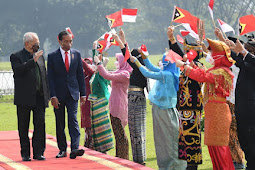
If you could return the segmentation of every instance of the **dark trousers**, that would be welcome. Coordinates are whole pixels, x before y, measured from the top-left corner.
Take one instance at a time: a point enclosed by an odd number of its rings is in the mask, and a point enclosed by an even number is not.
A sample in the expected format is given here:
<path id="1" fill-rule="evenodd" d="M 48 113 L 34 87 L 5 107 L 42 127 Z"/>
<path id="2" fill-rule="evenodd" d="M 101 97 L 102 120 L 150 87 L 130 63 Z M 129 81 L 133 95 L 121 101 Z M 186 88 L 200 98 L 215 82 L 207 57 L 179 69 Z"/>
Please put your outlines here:
<path id="1" fill-rule="evenodd" d="M 34 130 L 32 139 L 33 155 L 43 155 L 45 148 L 45 109 L 44 98 L 38 94 L 36 96 L 36 105 L 35 107 L 27 106 L 17 106 L 18 127 L 19 135 L 20 139 L 21 153 L 22 156 L 30 156 L 30 141 L 28 135 L 29 126 L 30 120 L 30 112 L 33 111 L 33 120 Z"/>
<path id="2" fill-rule="evenodd" d="M 74 150 L 79 148 L 80 133 L 79 126 L 77 119 L 77 113 L 78 101 L 74 100 L 73 99 L 70 94 L 69 94 L 65 101 L 61 102 L 60 101 L 59 109 L 54 109 L 56 121 L 56 132 L 58 147 L 60 151 L 66 151 L 67 147 L 66 137 L 65 132 L 65 108 L 67 108 L 68 118 L 68 126 L 69 132 L 71 139 L 71 150 Z"/>
<path id="3" fill-rule="evenodd" d="M 238 137 L 241 147 L 245 154 L 245 158 L 247 162 L 247 165 L 248 169 L 255 169 L 255 149 L 254 145 L 255 137 L 255 125 L 248 124 L 249 120 L 243 120 L 240 116 L 236 116 L 237 122 L 237 129 Z"/>

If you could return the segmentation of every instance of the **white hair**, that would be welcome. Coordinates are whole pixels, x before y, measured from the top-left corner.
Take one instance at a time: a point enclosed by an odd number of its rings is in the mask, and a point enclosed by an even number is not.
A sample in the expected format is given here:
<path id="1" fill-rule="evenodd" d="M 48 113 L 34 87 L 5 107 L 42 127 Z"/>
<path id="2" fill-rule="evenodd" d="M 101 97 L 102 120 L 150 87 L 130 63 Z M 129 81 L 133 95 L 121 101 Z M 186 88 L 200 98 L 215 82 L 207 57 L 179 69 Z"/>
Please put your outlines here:
<path id="1" fill-rule="evenodd" d="M 26 42 L 33 41 L 34 37 L 35 38 L 39 39 L 37 34 L 33 32 L 28 32 L 24 34 L 23 38 L 23 42 L 25 45 Z"/>

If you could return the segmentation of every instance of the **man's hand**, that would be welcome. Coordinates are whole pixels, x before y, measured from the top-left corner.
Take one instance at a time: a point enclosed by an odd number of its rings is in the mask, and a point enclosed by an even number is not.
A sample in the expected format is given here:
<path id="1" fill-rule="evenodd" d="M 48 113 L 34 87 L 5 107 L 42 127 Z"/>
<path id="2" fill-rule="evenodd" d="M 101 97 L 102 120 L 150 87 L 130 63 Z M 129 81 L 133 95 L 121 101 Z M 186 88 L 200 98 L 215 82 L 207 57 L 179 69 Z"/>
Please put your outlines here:
<path id="1" fill-rule="evenodd" d="M 230 48 L 232 50 L 237 53 L 239 52 L 235 51 L 236 45 L 232 40 L 226 40 L 226 42 L 225 42 Z"/>
<path id="2" fill-rule="evenodd" d="M 235 46 L 236 44 L 235 49 L 235 51 L 242 54 L 244 56 L 245 56 L 247 52 L 244 47 L 239 40 L 237 40 Z"/>
<path id="3" fill-rule="evenodd" d="M 80 98 L 80 102 L 83 106 L 85 104 L 86 100 L 86 96 L 81 96 Z"/>
<path id="4" fill-rule="evenodd" d="M 216 37 L 221 41 L 225 42 L 225 38 L 224 38 L 222 33 L 220 29 L 217 27 L 216 27 L 214 31 Z"/>
<path id="5" fill-rule="evenodd" d="M 33 58 L 35 62 L 37 62 L 40 56 L 41 57 L 43 54 L 43 50 L 41 50 L 39 51 L 35 53 L 34 52 L 34 57 Z"/>
<path id="6" fill-rule="evenodd" d="M 60 104 L 57 97 L 53 97 L 51 98 L 51 102 L 52 106 L 56 109 L 59 109 L 59 106 Z"/>

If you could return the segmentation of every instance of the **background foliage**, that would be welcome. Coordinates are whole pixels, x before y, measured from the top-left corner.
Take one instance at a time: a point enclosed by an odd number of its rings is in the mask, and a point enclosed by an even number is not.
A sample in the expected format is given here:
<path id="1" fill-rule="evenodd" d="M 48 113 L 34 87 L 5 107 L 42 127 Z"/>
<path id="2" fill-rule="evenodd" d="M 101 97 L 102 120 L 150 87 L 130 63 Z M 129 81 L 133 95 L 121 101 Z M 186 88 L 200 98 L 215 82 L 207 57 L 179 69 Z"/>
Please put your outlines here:
<path id="1" fill-rule="evenodd" d="M 104 33 L 109 30 L 105 17 L 107 15 L 117 11 L 123 8 L 138 8 L 137 23 L 125 23 L 123 27 L 127 36 L 130 47 L 136 47 L 142 44 L 146 44 L 151 54 L 162 54 L 167 46 L 167 42 L 166 29 L 170 24 L 174 7 L 175 5 L 189 11 L 194 15 L 199 17 L 205 21 L 206 27 L 206 37 L 213 38 L 213 26 L 207 7 L 209 0 L 162 0 L 158 1 L 152 0 L 109 0 L 105 1 L 97 0 L 24 0 L 20 1 L 16 0 L 10 0 L 6 1 L 2 1 L 0 7 L 0 47 L 2 50 L 0 53 L 0 61 L 4 61 L 9 60 L 10 54 L 23 48 L 22 38 L 24 33 L 30 31 L 38 33 L 41 43 L 41 48 L 43 48 L 46 55 L 50 52 L 58 48 L 57 37 L 58 33 L 69 26 L 72 30 L 75 36 L 74 43 L 74 47 L 81 51 L 84 57 L 91 55 L 90 50 L 92 46 L 92 42 Z M 215 0 L 214 12 L 215 19 L 219 18 L 231 25 L 237 30 L 238 18 L 241 16 L 254 13 L 255 4 L 254 0 L 225 0 L 223 1 Z M 110 55 L 116 52 L 115 49 L 109 50 Z"/>

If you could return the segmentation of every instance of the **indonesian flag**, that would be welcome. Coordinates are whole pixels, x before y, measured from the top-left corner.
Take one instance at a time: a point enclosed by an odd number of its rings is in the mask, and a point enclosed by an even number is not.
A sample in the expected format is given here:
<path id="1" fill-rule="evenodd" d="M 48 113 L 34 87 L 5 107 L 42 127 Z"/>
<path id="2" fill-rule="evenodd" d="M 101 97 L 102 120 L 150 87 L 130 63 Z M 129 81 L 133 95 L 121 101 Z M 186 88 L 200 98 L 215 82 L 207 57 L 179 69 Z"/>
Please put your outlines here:
<path id="1" fill-rule="evenodd" d="M 97 51 L 100 51 L 98 52 L 102 53 L 106 46 L 106 44 L 105 40 L 100 40 L 99 42 L 98 40 Z"/>
<path id="2" fill-rule="evenodd" d="M 255 31 L 255 17 L 251 14 L 252 15 L 247 15 L 240 18 L 239 21 L 239 31 L 240 35 L 243 35 L 250 32 Z"/>
<path id="3" fill-rule="evenodd" d="M 217 19 L 218 22 L 220 26 L 222 31 L 225 32 L 231 32 L 232 31 L 235 35 L 235 32 L 233 28 L 229 25 L 223 21 L 219 19 Z"/>
<path id="4" fill-rule="evenodd" d="M 209 9 L 210 14 L 212 19 L 214 20 L 213 13 L 214 0 L 210 0 L 208 7 Z"/>
<path id="5" fill-rule="evenodd" d="M 130 57 L 130 51 L 128 45 L 128 43 L 126 43 L 126 49 L 124 58 L 124 62 L 126 62 Z"/>
<path id="6" fill-rule="evenodd" d="M 187 53 L 187 57 L 190 63 L 191 62 L 196 58 L 197 55 L 197 52 L 194 50 L 193 49 L 189 50 L 189 52 Z"/>
<path id="7" fill-rule="evenodd" d="M 118 11 L 114 13 L 106 16 L 106 18 L 108 22 L 110 28 L 112 28 L 123 25 L 122 17 L 121 12 L 122 11 Z"/>
<path id="8" fill-rule="evenodd" d="M 190 27 L 196 34 L 198 33 L 197 26 L 197 25 L 199 18 L 196 17 L 192 15 L 187 11 L 175 6 L 173 15 L 172 20 L 172 22 L 182 23 L 186 23 L 190 25 Z"/>
<path id="9" fill-rule="evenodd" d="M 182 57 L 178 54 L 173 51 L 174 50 L 168 50 L 170 51 L 166 54 L 165 61 L 171 61 L 169 62 L 174 63 L 178 60 L 182 60 Z"/>
<path id="10" fill-rule="evenodd" d="M 137 9 L 129 9 L 123 8 L 122 11 L 122 21 L 125 22 L 136 22 L 137 13 Z"/>
<path id="11" fill-rule="evenodd" d="M 190 32 L 186 30 L 182 30 L 181 28 L 180 32 L 183 37 L 188 36 L 186 35 L 190 34 Z"/>
<path id="12" fill-rule="evenodd" d="M 68 28 L 67 26 L 66 31 L 69 32 L 72 36 L 72 40 L 74 37 L 74 36 L 69 26 Z"/>
<path id="13" fill-rule="evenodd" d="M 183 24 L 182 26 L 188 31 L 190 32 L 189 35 L 198 40 L 199 40 L 199 37 L 197 33 L 193 31 L 190 25 L 188 24 Z"/>

